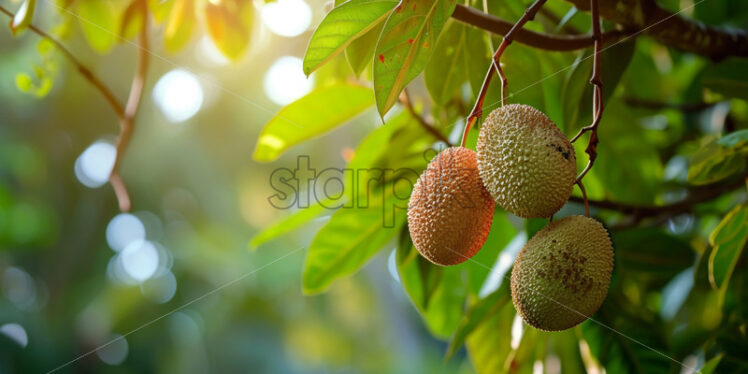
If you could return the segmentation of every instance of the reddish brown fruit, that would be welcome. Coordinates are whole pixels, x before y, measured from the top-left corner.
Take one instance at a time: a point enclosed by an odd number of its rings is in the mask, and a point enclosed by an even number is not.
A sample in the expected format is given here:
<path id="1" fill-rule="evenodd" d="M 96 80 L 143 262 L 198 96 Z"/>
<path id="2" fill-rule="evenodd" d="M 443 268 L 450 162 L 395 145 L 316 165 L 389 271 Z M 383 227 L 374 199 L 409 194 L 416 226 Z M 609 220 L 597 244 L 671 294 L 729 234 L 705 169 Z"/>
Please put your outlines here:
<path id="1" fill-rule="evenodd" d="M 453 147 L 443 151 L 434 158 L 420 177 L 411 194 L 408 212 L 408 224 L 413 244 L 425 258 L 438 265 L 453 265 L 461 263 L 472 257 L 481 249 L 490 231 L 494 209 L 494 201 L 483 185 L 478 174 L 476 155 L 474 151 L 460 147 Z"/>

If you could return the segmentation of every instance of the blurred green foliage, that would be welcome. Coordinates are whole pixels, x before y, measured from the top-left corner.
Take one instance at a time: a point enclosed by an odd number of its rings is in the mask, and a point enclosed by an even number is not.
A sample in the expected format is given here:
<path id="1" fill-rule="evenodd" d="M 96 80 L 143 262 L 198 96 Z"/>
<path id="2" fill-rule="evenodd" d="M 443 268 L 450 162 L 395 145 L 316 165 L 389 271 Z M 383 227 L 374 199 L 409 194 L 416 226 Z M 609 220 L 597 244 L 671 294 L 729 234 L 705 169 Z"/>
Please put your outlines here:
<path id="1" fill-rule="evenodd" d="M 60 372 L 480 372 L 605 372 L 609 373 L 746 372 L 748 344 L 745 299 L 748 226 L 745 185 L 748 141 L 747 61 L 735 58 L 715 62 L 661 45 L 645 37 L 632 38 L 606 48 L 602 58 L 606 108 L 600 127 L 597 164 L 584 179 L 590 199 L 657 210 L 657 214 L 640 215 L 636 209 L 592 209 L 610 230 L 616 251 L 616 264 L 607 300 L 594 316 L 578 327 L 559 333 L 542 332 L 522 324 L 512 304 L 506 274 L 518 249 L 548 220 L 521 220 L 497 208 L 488 241 L 472 261 L 448 268 L 436 267 L 417 254 L 407 231 L 404 207 L 416 176 L 444 145 L 423 128 L 425 121 L 455 144 L 482 82 L 499 37 L 450 19 L 453 1 L 341 1 L 325 16 L 322 1 L 312 1 L 315 30 L 290 39 L 260 31 L 260 3 L 242 0 L 2 1 L 5 8 L 32 10 L 12 22 L 13 33 L 0 34 L 0 167 L 0 373 L 45 372 L 91 351 Z M 32 23 L 48 28 L 119 93 L 129 85 L 137 47 L 130 45 L 145 21 L 155 42 L 152 79 L 177 66 L 204 73 L 214 85 L 197 117 L 183 124 L 169 124 L 148 99 L 140 110 L 136 134 L 122 169 L 138 214 L 146 224 L 146 238 L 164 247 L 177 290 L 167 301 L 156 301 L 156 278 L 134 285 L 117 279 L 113 252 L 107 248 L 107 224 L 118 213 L 109 189 L 89 190 L 75 180 L 75 161 L 88 144 L 116 131 L 116 119 L 91 88 L 48 42 L 28 32 Z M 530 104 L 546 112 L 569 137 L 591 121 L 590 50 L 551 53 L 514 42 L 503 57 L 510 102 Z M 269 201 L 273 171 L 296 167 L 299 155 L 309 155 L 316 168 L 366 170 L 367 183 L 343 183 L 341 196 L 295 209 L 275 209 Z M 315 89 L 280 109 L 263 97 L 261 80 L 270 61 L 285 54 L 301 55 L 308 44 L 302 70 L 314 76 Z M 550 2 L 528 29 L 550 33 L 588 32 L 589 15 L 564 2 Z M 713 0 L 684 10 L 685 16 L 713 25 L 746 28 L 748 8 L 740 2 Z M 194 60 L 201 34 L 232 64 L 218 68 Z M 489 14 L 516 20 L 528 4 L 509 1 L 488 3 Z M 123 360 L 112 364 L 101 344 L 127 333 Z M 679 210 L 655 209 L 712 192 L 720 192 Z M 499 106 L 499 86 L 495 79 L 486 98 L 485 113 Z M 3 329 L 14 322 L 24 327 L 28 345 Z M 584 206 L 570 201 L 557 216 L 584 213 Z M 575 145 L 580 170 L 586 164 L 584 136 Z M 407 85 L 412 109 L 398 104 Z M 683 2 L 660 1 L 664 7 L 678 12 Z M 467 147 L 474 147 L 477 130 L 469 132 Z"/>

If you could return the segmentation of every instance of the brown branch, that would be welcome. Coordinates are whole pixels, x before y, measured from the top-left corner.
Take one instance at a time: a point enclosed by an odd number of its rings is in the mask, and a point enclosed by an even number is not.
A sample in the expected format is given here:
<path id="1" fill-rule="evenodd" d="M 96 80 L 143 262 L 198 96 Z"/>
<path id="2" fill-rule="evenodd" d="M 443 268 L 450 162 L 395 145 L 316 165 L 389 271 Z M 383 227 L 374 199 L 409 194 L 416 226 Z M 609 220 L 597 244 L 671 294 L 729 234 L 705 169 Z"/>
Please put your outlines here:
<path id="1" fill-rule="evenodd" d="M 580 129 L 579 133 L 570 140 L 573 144 L 580 136 L 586 132 L 591 132 L 589 141 L 585 151 L 589 156 L 587 164 L 577 178 L 578 185 L 583 189 L 582 180 L 586 174 L 593 166 L 597 156 L 596 147 L 599 141 L 597 130 L 604 110 L 603 89 L 603 85 L 601 77 L 601 68 L 602 36 L 599 13 L 598 0 L 590 0 L 591 4 L 592 25 L 594 45 L 592 74 L 589 82 L 594 86 L 593 99 L 593 123 Z"/>
<path id="2" fill-rule="evenodd" d="M 697 21 L 688 19 L 664 9 L 653 0 L 607 0 L 600 3 L 600 13 L 603 18 L 618 24 L 627 30 L 639 30 L 636 34 L 643 33 L 663 44 L 685 51 L 709 57 L 716 60 L 731 56 L 748 57 L 748 34 L 743 30 L 722 28 L 713 26 L 709 26 Z M 590 5 L 588 0 L 566 0 L 583 10 L 590 10 Z"/>
<path id="3" fill-rule="evenodd" d="M 444 142 L 448 147 L 452 146 L 447 137 L 432 125 L 426 121 L 423 117 L 416 112 L 414 108 L 409 94 L 405 88 L 400 98 L 401 103 L 424 129 L 440 141 Z"/>
<path id="4" fill-rule="evenodd" d="M 143 17 L 139 34 L 138 57 L 136 71 L 131 86 L 127 103 L 125 107 L 124 115 L 120 122 L 120 132 L 118 136 L 116 147 L 116 159 L 109 179 L 117 197 L 121 211 L 126 212 L 131 209 L 131 201 L 126 187 L 121 177 L 120 172 L 121 164 L 134 129 L 136 115 L 138 111 L 142 96 L 149 63 L 148 42 L 148 35 L 147 31 L 148 23 L 146 4 L 144 0 L 139 0 Z"/>
<path id="5" fill-rule="evenodd" d="M 546 0 L 535 0 L 525 11 L 518 21 L 506 32 L 502 41 L 494 55 L 483 82 L 482 86 L 475 104 L 466 122 L 462 137 L 461 144 L 464 148 L 467 139 L 467 135 L 469 131 L 475 123 L 482 115 L 482 109 L 486 94 L 494 73 L 495 68 L 502 82 L 501 89 L 501 105 L 505 105 L 505 91 L 508 83 L 500 64 L 500 59 L 506 49 L 513 41 L 516 33 L 521 30 L 525 23 L 533 19 L 540 8 L 545 4 Z"/>
<path id="6" fill-rule="evenodd" d="M 513 39 L 520 43 L 545 50 L 554 51 L 569 51 L 583 49 L 593 46 L 594 42 L 589 35 L 554 35 L 542 33 L 524 29 L 518 29 L 513 36 Z M 488 31 L 500 35 L 505 35 L 511 30 L 513 23 L 490 14 L 484 13 L 479 10 L 458 3 L 455 9 L 452 17 L 459 21 Z M 629 35 L 629 33 L 618 30 L 610 30 L 603 35 L 606 42 L 611 44 Z"/>
<path id="7" fill-rule="evenodd" d="M 744 178 L 748 179 L 748 173 L 745 176 L 731 180 L 727 182 L 716 183 L 698 187 L 691 189 L 686 198 L 677 202 L 665 205 L 640 205 L 616 202 L 608 200 L 589 200 L 589 205 L 601 209 L 615 211 L 628 215 L 632 215 L 637 222 L 645 218 L 661 216 L 662 215 L 674 216 L 692 211 L 694 206 L 703 203 L 710 201 L 720 196 L 725 193 L 733 191 L 743 186 L 748 187 L 745 183 Z M 580 197 L 572 196 L 569 201 L 584 204 L 584 199 Z"/>
<path id="8" fill-rule="evenodd" d="M 622 100 L 629 106 L 655 110 L 670 109 L 678 110 L 684 112 L 698 112 L 709 108 L 719 103 L 719 102 L 708 103 L 708 102 L 678 103 L 671 103 L 645 99 L 631 97 L 627 97 Z"/>
<path id="9" fill-rule="evenodd" d="M 94 86 L 103 96 L 112 108 L 119 119 L 124 118 L 124 111 L 123 107 L 113 94 L 111 90 L 100 80 L 94 75 L 92 71 L 79 60 L 58 40 L 44 31 L 33 25 L 28 25 L 29 30 L 50 41 L 63 55 L 67 59 L 76 67 L 80 74 Z M 12 19 L 16 15 L 0 5 L 0 12 L 6 15 Z"/>

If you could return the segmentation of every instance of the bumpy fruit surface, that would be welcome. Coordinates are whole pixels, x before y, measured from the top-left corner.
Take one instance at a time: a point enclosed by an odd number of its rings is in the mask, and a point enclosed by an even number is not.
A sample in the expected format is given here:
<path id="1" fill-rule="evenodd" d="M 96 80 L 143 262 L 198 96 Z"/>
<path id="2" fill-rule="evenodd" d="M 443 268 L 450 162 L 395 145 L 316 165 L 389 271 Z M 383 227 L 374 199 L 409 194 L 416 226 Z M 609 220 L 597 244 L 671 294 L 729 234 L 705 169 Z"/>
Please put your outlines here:
<path id="1" fill-rule="evenodd" d="M 595 313 L 606 297 L 613 268 L 614 256 L 612 244 L 607 231 L 599 221 L 583 216 L 570 216 L 551 223 L 535 235 L 522 249 L 514 264 L 511 280 L 511 290 L 513 302 L 518 312 L 529 325 L 545 331 L 558 331 L 573 327 Z"/>
<path id="2" fill-rule="evenodd" d="M 510 104 L 495 110 L 486 118 L 481 129 L 477 145 L 478 166 L 480 175 L 488 190 L 499 205 L 511 213 L 524 218 L 548 217 L 560 209 L 570 196 L 576 176 L 576 160 L 574 150 L 568 139 L 546 115 L 531 106 L 526 105 Z"/>
<path id="3" fill-rule="evenodd" d="M 475 152 L 467 148 L 453 147 L 442 151 L 432 160 L 415 185 L 409 201 L 408 214 L 408 224 L 412 240 L 416 248 L 425 258 L 438 265 L 452 265 L 462 263 L 477 253 L 483 245 L 490 231 L 494 209 L 494 201 L 483 185 L 479 177 Z"/>

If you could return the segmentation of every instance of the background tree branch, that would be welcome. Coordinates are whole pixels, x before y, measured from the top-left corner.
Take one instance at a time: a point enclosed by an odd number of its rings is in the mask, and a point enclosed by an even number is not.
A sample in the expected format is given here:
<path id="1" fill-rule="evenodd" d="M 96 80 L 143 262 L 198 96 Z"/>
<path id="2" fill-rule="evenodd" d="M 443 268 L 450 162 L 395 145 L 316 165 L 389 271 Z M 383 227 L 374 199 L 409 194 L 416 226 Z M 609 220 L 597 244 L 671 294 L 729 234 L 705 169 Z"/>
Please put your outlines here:
<path id="1" fill-rule="evenodd" d="M 600 2 L 600 15 L 604 18 L 620 25 L 623 30 L 612 30 L 602 34 L 606 44 L 612 44 L 627 36 L 631 36 L 642 33 L 651 37 L 663 44 L 685 51 L 709 57 L 716 60 L 731 56 L 748 57 L 748 36 L 744 30 L 723 28 L 706 25 L 700 22 L 686 18 L 663 9 L 653 0 L 608 0 Z M 553 51 L 566 51 L 586 48 L 593 46 L 593 40 L 587 35 L 553 35 L 526 30 L 520 30 L 514 37 L 518 42 L 541 49 Z M 514 23 L 458 3 L 452 16 L 457 20 L 500 35 L 505 35 Z M 589 11 L 590 5 L 587 0 L 567 0 L 582 10 Z"/>
<path id="2" fill-rule="evenodd" d="M 593 46 L 594 40 L 588 35 L 552 35 L 533 31 L 525 29 L 517 29 L 513 37 L 515 41 L 534 47 L 546 50 L 555 51 L 568 51 L 582 49 Z M 506 35 L 514 24 L 501 18 L 458 3 L 451 17 L 461 22 L 501 35 Z M 603 38 L 606 43 L 613 43 L 625 37 L 628 34 L 619 30 L 612 30 L 603 34 Z"/>
<path id="3" fill-rule="evenodd" d="M 731 56 L 748 57 L 748 35 L 744 30 L 723 28 L 706 25 L 698 21 L 692 20 L 666 10 L 658 5 L 655 0 L 607 0 L 600 3 L 600 13 L 603 18 L 618 24 L 627 30 L 639 30 L 661 43 L 681 50 L 709 57 L 716 60 Z M 581 10 L 589 11 L 590 6 L 588 0 L 567 0 Z"/>
<path id="4" fill-rule="evenodd" d="M 722 182 L 696 187 L 690 190 L 688 196 L 684 199 L 674 203 L 663 205 L 640 205 L 616 202 L 608 200 L 589 200 L 589 205 L 606 210 L 616 211 L 633 217 L 633 224 L 637 223 L 646 218 L 665 216 L 670 217 L 685 213 L 691 212 L 696 205 L 710 201 L 724 194 L 735 190 L 742 187 L 746 187 L 748 183 L 748 174 L 739 178 L 735 178 L 727 182 Z M 576 203 L 584 204 L 584 200 L 580 197 L 572 196 L 569 200 Z"/>

